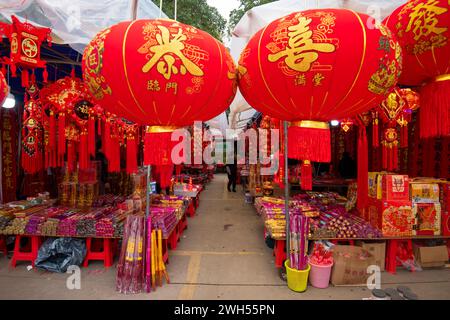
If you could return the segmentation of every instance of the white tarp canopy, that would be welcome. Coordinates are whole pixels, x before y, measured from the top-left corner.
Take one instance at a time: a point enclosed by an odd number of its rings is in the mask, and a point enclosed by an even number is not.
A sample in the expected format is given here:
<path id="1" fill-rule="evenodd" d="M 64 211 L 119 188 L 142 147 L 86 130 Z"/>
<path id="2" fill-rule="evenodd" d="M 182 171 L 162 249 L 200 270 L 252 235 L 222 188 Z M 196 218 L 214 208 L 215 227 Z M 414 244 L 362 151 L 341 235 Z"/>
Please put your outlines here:
<path id="1" fill-rule="evenodd" d="M 133 0 L 102 0 L 98 1 L 94 0 L 1 0 L 0 5 L 0 19 L 5 21 L 11 21 L 11 15 L 16 15 L 22 21 L 26 19 L 35 25 L 39 26 L 52 28 L 52 35 L 54 43 L 63 44 L 69 44 L 74 49 L 81 53 L 83 52 L 84 48 L 97 33 L 103 29 L 122 21 L 128 20 L 132 20 Z M 159 9 L 151 0 L 141 0 L 137 2 L 136 19 L 146 19 L 157 18 L 161 15 Z M 167 18 L 166 14 L 162 13 L 161 17 Z"/>
<path id="2" fill-rule="evenodd" d="M 230 45 L 230 51 L 236 63 L 238 62 L 240 54 L 245 47 L 249 40 L 253 35 L 272 21 L 294 12 L 310 9 L 321 8 L 344 8 L 368 14 L 380 22 L 399 6 L 407 2 L 406 0 L 305 0 L 280 0 L 253 8 L 244 15 L 234 29 Z M 255 110 L 249 106 L 240 93 L 238 93 L 230 108 L 229 121 L 230 128 L 243 128 L 246 124 L 245 120 L 238 122 L 239 119 L 250 118 L 254 114 Z"/>

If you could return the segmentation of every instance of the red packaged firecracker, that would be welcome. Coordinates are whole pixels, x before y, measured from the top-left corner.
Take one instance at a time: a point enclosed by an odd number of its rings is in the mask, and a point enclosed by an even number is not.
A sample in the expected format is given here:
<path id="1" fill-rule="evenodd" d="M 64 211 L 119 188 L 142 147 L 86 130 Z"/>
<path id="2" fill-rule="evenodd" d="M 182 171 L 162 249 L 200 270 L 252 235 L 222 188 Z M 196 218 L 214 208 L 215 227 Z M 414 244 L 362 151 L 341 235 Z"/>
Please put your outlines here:
<path id="1" fill-rule="evenodd" d="M 413 203 L 413 213 L 415 217 L 415 224 L 413 234 L 416 235 L 441 235 L 441 207 L 439 203 Z"/>
<path id="2" fill-rule="evenodd" d="M 382 199 L 387 201 L 396 200 L 394 201 L 401 200 L 409 200 L 409 179 L 407 175 L 384 175 L 382 179 Z"/>

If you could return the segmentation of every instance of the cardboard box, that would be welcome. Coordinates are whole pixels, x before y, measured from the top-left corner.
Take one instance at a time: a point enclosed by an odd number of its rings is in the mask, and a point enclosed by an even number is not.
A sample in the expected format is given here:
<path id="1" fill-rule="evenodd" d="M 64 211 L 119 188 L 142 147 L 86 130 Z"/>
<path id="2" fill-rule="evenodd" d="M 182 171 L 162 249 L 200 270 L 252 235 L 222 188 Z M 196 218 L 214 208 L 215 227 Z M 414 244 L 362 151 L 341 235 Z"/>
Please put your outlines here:
<path id="1" fill-rule="evenodd" d="M 447 246 L 436 246 L 432 247 L 418 246 L 414 246 L 414 252 L 415 258 L 419 264 L 422 268 L 433 267 L 440 267 L 445 266 L 449 259 L 448 255 Z"/>
<path id="2" fill-rule="evenodd" d="M 367 250 L 357 246 L 337 245 L 333 247 L 333 255 L 334 263 L 331 276 L 331 283 L 334 285 L 361 285 L 366 286 L 369 275 L 367 272 L 367 268 L 371 265 L 375 265 L 376 264 L 374 256 L 370 254 Z"/>
<path id="3" fill-rule="evenodd" d="M 392 201 L 398 201 L 409 200 L 409 179 L 407 175 L 394 175 L 388 174 L 382 176 L 382 200 Z"/>
<path id="4" fill-rule="evenodd" d="M 413 182 L 415 183 L 410 183 L 410 194 L 412 202 L 421 203 L 430 203 L 439 202 L 439 185 L 436 183 L 417 183 Z"/>
<path id="5" fill-rule="evenodd" d="M 371 199 L 369 199 L 368 208 L 368 216 L 366 220 L 373 226 L 379 229 L 383 234 L 383 236 L 412 236 L 415 222 L 415 217 L 412 211 L 411 201 L 408 200 L 404 201 L 386 201 Z"/>
<path id="6" fill-rule="evenodd" d="M 386 242 L 360 242 L 357 244 L 370 253 L 370 254 L 374 256 L 375 260 L 375 265 L 379 266 L 381 271 L 385 271 L 385 266 L 386 246 Z"/>
<path id="7" fill-rule="evenodd" d="M 415 223 L 413 235 L 441 235 L 441 207 L 439 203 L 413 203 L 412 207 L 415 218 Z"/>
<path id="8" fill-rule="evenodd" d="M 377 198 L 378 182 L 377 178 L 380 173 L 381 172 L 368 172 L 368 187 L 369 197 L 372 198 Z M 379 186 L 380 190 L 381 193 L 381 186 Z"/>

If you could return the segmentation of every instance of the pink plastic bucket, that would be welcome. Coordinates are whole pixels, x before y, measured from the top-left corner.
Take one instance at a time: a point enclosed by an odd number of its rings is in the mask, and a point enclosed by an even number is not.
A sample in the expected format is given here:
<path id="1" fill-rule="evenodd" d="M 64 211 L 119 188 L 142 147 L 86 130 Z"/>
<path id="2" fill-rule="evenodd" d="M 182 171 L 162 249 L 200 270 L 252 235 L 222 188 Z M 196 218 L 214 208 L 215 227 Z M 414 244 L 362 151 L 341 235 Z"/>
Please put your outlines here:
<path id="1" fill-rule="evenodd" d="M 316 288 L 328 288 L 333 264 L 323 266 L 321 265 L 317 265 L 310 262 L 311 269 L 310 272 L 309 279 L 312 286 Z"/>

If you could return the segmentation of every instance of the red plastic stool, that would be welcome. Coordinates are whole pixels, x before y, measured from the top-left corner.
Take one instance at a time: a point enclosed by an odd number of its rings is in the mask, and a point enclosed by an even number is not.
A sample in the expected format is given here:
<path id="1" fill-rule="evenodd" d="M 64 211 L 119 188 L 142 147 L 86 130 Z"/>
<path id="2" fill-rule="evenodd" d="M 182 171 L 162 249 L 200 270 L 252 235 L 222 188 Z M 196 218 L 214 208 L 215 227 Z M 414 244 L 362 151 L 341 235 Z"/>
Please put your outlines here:
<path id="1" fill-rule="evenodd" d="M 195 216 L 195 212 L 194 201 L 191 201 L 188 208 L 187 212 L 188 216 L 192 218 L 193 217 Z"/>
<path id="2" fill-rule="evenodd" d="M 39 236 L 25 236 L 17 235 L 15 241 L 14 252 L 11 261 L 11 267 L 15 268 L 18 261 L 31 261 L 33 267 L 34 267 L 36 259 L 38 255 L 38 251 L 41 244 L 41 240 Z M 26 247 L 24 250 L 26 251 L 21 251 L 21 238 L 25 238 L 29 240 L 29 244 L 27 245 L 28 251 Z"/>
<path id="3" fill-rule="evenodd" d="M 83 263 L 83 267 L 88 267 L 89 261 L 96 260 L 104 261 L 104 267 L 111 267 L 113 264 L 114 254 L 113 249 L 114 245 L 113 243 L 113 239 L 108 239 L 106 238 L 102 239 L 90 238 L 86 238 L 86 247 L 87 251 L 86 256 Z M 103 241 L 103 246 L 101 251 L 94 250 L 100 247 L 94 243 Z"/>
<path id="4" fill-rule="evenodd" d="M 286 259 L 285 244 L 286 244 L 285 240 L 275 240 L 274 250 L 275 258 L 275 265 L 278 269 L 279 268 L 283 267 L 283 263 Z"/>
<path id="5" fill-rule="evenodd" d="M 398 246 L 400 242 L 404 242 L 406 241 L 408 250 L 412 250 L 412 240 L 398 240 L 393 239 L 391 240 L 387 240 L 386 256 L 385 269 L 387 271 L 392 274 L 396 274 L 396 269 L 397 265 L 402 265 L 397 262 L 397 256 Z"/>
<path id="6" fill-rule="evenodd" d="M 5 236 L 0 236 L 0 252 L 2 252 L 6 257 L 8 252 L 7 249 L 6 240 Z"/>

